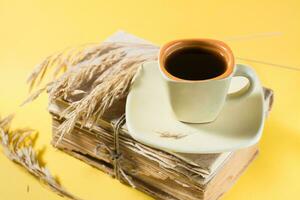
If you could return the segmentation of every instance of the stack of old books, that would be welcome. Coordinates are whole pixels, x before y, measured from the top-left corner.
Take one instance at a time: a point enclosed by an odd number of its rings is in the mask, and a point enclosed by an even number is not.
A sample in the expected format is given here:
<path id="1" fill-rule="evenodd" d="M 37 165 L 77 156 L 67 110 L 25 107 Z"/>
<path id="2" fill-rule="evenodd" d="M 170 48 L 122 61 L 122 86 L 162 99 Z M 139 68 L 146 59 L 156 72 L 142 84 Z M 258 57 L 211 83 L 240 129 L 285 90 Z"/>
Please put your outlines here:
<path id="1" fill-rule="evenodd" d="M 129 135 L 125 121 L 120 122 L 125 111 L 125 99 L 116 103 L 112 107 L 94 126 L 90 127 L 82 126 L 80 120 L 76 124 L 71 134 L 66 134 L 57 146 L 61 150 L 72 155 L 97 168 L 117 178 L 122 182 L 150 195 L 156 199 L 181 200 L 217 199 L 221 196 L 228 190 L 256 156 L 258 152 L 257 146 L 254 146 L 234 152 L 227 152 L 216 154 L 186 154 L 171 152 L 150 147 L 135 140 Z M 63 100 L 56 100 L 49 105 L 49 110 L 53 118 L 53 144 L 55 144 L 59 137 L 58 130 L 59 125 L 65 120 L 60 114 L 68 107 L 69 103 Z M 264 89 L 266 114 L 266 117 L 271 107 L 273 94 L 270 89 Z M 118 148 L 117 153 L 116 151 L 116 141 Z M 123 34 L 122 37 L 129 37 Z"/>

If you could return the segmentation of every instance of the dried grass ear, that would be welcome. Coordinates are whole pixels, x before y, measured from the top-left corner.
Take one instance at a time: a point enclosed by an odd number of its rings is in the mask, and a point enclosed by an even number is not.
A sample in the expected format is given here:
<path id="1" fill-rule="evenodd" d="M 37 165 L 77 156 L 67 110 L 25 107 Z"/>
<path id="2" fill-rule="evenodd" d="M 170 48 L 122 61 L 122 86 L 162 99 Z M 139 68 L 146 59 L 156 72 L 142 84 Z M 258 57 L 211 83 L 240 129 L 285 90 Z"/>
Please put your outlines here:
<path id="1" fill-rule="evenodd" d="M 60 116 L 66 119 L 59 128 L 60 133 L 61 133 L 56 145 L 60 142 L 64 135 L 70 133 L 78 119 L 81 119 L 83 126 L 90 122 L 94 124 L 114 103 L 128 94 L 128 90 L 132 80 L 139 66 L 142 62 L 156 60 L 159 48 L 151 44 L 130 43 L 122 42 L 105 42 L 101 44 L 86 46 L 66 50 L 48 57 L 38 65 L 29 77 L 27 82 L 30 86 L 30 90 L 35 87 L 39 87 L 24 101 L 22 105 L 34 101 L 42 92 L 47 91 L 49 94 L 49 100 L 54 101 L 58 99 L 62 99 L 70 102 L 71 106 Z M 43 81 L 52 70 L 53 77 L 44 86 L 40 86 Z M 81 91 L 80 95 L 75 91 Z M 72 98 L 77 101 L 72 102 Z"/>
<path id="2" fill-rule="evenodd" d="M 48 169 L 44 167 L 45 163 L 41 162 L 39 157 L 41 153 L 34 151 L 34 141 L 38 132 L 30 129 L 16 129 L 14 130 L 9 127 L 11 123 L 14 115 L 10 115 L 2 119 L 0 116 L 0 143 L 6 156 L 11 160 L 20 165 L 30 173 L 53 191 L 59 195 L 65 197 L 76 200 L 80 200 L 79 199 L 67 191 L 61 186 L 56 178 L 52 176 Z"/>

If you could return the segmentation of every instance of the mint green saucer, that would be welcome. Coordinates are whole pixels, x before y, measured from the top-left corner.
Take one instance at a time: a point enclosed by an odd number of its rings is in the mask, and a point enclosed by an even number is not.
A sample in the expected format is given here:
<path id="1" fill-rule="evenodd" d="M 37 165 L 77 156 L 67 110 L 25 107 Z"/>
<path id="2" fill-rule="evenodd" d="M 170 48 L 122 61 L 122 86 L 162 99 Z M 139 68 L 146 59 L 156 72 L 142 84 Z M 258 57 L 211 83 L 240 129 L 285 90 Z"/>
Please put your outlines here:
<path id="1" fill-rule="evenodd" d="M 203 124 L 190 124 L 181 122 L 176 119 L 169 104 L 166 88 L 162 79 L 157 62 L 151 62 L 142 65 L 135 78 L 128 96 L 126 106 L 126 112 L 127 126 L 130 134 L 135 139 L 150 146 L 171 151 L 185 153 L 216 153 L 236 150 L 256 144 L 259 140 L 262 133 L 264 122 L 264 105 L 262 88 L 260 85 L 254 89 L 253 93 L 237 103 L 233 101 L 227 101 L 220 114 L 215 122 Z M 239 88 L 240 82 L 232 81 L 231 88 Z"/>

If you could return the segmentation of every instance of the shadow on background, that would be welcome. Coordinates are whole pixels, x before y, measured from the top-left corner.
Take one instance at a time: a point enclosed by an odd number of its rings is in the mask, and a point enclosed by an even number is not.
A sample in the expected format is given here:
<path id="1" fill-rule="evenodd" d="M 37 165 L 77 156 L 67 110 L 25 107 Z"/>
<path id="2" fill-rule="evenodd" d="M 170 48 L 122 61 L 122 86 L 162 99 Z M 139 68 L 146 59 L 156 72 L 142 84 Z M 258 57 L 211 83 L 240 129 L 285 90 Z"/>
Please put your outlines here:
<path id="1" fill-rule="evenodd" d="M 296 196 L 299 196 L 300 186 L 298 178 L 300 171 L 299 167 L 300 165 L 300 135 L 295 132 L 297 131 L 287 127 L 282 123 L 278 122 L 273 119 L 269 119 L 266 123 L 262 139 L 259 145 L 260 151 L 258 156 L 238 181 L 238 182 L 226 196 L 225 194 L 225 199 L 241 199 L 240 192 L 243 190 L 246 196 L 242 199 L 295 199 Z M 286 186 L 290 189 L 287 191 Z M 254 193 L 251 191 L 257 191 Z M 258 193 L 261 196 L 257 196 Z"/>

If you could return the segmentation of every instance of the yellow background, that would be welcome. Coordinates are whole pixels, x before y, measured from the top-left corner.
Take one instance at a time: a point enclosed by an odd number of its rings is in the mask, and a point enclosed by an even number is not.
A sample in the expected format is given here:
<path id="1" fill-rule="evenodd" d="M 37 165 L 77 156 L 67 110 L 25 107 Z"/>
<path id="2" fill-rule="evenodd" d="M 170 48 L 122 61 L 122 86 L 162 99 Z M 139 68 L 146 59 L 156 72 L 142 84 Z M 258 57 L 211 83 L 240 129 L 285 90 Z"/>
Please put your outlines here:
<path id="1" fill-rule="evenodd" d="M 157 0 L 147 1 L 120 0 L 94 1 L 57 0 L 45 1 L 41 0 L 31 1 L 0 0 L 0 112 L 2 116 L 14 112 L 18 113 L 13 126 L 32 127 L 40 131 L 37 149 L 45 148 L 44 159 L 53 173 L 58 176 L 63 186 L 75 194 L 86 200 L 101 199 L 128 199 L 145 200 L 151 198 L 112 179 L 103 173 L 55 149 L 49 145 L 51 138 L 51 121 L 46 109 L 47 105 L 47 98 L 45 94 L 40 99 L 32 104 L 20 109 L 18 105 L 27 95 L 26 77 L 34 66 L 46 56 L 58 50 L 85 43 L 99 42 L 117 30 L 122 29 L 159 44 L 175 38 L 200 37 L 206 37 L 224 39 L 236 36 L 249 36 L 261 33 L 277 32 L 283 34 L 272 37 L 247 37 L 237 40 L 228 41 L 236 56 L 293 66 L 300 69 L 300 1 L 283 0 L 243 1 L 236 0 L 218 1 L 174 1 Z M 275 93 L 275 102 L 273 110 L 266 123 L 264 133 L 260 145 L 260 155 L 233 187 L 223 198 L 227 200 L 250 199 L 300 199 L 300 181 L 300 72 L 276 68 L 266 65 L 248 62 L 244 63 L 253 65 L 264 85 L 274 89 Z M 21 168 L 9 161 L 4 155 L 0 153 L 0 199 L 6 200 L 25 199 L 36 200 L 41 199 L 48 200 L 62 199 L 44 187 Z"/>

